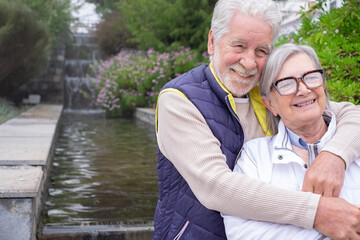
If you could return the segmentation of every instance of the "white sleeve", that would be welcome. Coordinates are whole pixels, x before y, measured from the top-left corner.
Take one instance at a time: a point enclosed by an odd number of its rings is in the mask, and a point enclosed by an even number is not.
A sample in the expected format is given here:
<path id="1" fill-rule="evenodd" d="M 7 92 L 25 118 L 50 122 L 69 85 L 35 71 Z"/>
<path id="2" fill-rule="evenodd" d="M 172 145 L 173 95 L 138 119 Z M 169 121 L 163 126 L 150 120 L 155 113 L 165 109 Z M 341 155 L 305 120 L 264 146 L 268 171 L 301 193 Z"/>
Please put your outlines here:
<path id="1" fill-rule="evenodd" d="M 227 238 L 228 240 L 249 239 L 256 240 L 254 239 L 264 240 L 277 239 L 275 240 L 286 239 L 293 239 L 291 240 L 300 239 L 306 240 L 317 239 L 324 239 L 323 235 L 313 229 L 308 229 L 297 227 L 290 225 L 280 224 L 261 221 L 251 220 L 225 214 L 222 214 L 224 222 Z M 248 144 L 246 144 L 242 152 L 241 157 L 238 161 L 233 171 L 241 174 L 245 174 L 254 179 L 260 180 L 259 173 L 256 160 L 252 158 L 251 149 L 247 148 Z"/>

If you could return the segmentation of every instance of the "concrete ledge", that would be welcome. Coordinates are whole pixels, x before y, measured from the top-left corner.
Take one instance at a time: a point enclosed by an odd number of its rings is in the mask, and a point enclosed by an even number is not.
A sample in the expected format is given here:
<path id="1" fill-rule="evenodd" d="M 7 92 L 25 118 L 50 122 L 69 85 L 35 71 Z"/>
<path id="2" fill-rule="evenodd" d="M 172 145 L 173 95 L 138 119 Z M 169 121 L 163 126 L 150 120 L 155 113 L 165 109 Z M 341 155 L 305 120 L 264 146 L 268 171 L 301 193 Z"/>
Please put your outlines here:
<path id="1" fill-rule="evenodd" d="M 31 198 L 22 198 L 20 199 L 0 199 L 0 239 L 8 240 L 12 239 L 17 240 L 29 239 L 34 240 L 35 238 L 34 229 L 36 226 L 33 221 L 35 213 L 34 203 Z"/>
<path id="2" fill-rule="evenodd" d="M 13 120 L 26 118 L 27 119 L 37 119 L 52 120 L 56 121 L 60 118 L 62 111 L 63 107 L 62 105 L 46 104 L 40 104 L 35 106 L 27 111 L 19 115 L 17 118 L 13 119 Z"/>
<path id="3" fill-rule="evenodd" d="M 47 159 L 51 148 L 52 138 L 30 137 L 0 137 L 0 165 L 14 166 L 17 165 L 39 165 L 43 166 L 47 164 Z"/>
<path id="4" fill-rule="evenodd" d="M 22 166 L 20 167 L 0 167 L 0 198 L 33 198 L 37 196 L 39 192 L 42 178 L 44 173 L 40 167 Z"/>
<path id="5" fill-rule="evenodd" d="M 39 165 L 43 166 L 47 165 L 48 156 L 49 156 L 53 140 L 55 137 L 57 127 L 62 111 L 62 105 L 53 105 L 46 104 L 42 105 L 37 105 L 18 116 L 0 125 L 0 165 Z"/>
<path id="6" fill-rule="evenodd" d="M 53 124 L 42 124 L 32 123 L 28 121 L 24 120 L 26 121 L 19 121 L 15 124 L 12 122 L 7 122 L 1 125 L 0 126 L 0 137 L 46 137 L 51 138 L 53 135 L 55 131 L 56 124 L 52 123 Z"/>
<path id="7" fill-rule="evenodd" d="M 155 125 L 155 109 L 151 108 L 137 108 L 135 113 L 135 117 L 145 122 L 149 123 L 153 125 Z"/>
<path id="8" fill-rule="evenodd" d="M 152 238 L 153 231 L 154 229 L 153 225 L 138 225 L 134 226 L 124 225 L 90 225 L 88 226 L 55 226 L 47 227 L 47 226 L 43 228 L 43 236 L 48 240 L 69 240 L 98 239 L 110 239 L 133 240 L 147 240 Z"/>
<path id="9" fill-rule="evenodd" d="M 63 105 L 55 105 L 41 104 L 35 106 L 22 114 L 0 125 L 0 234 L 0 239 L 32 240 L 36 239 L 37 224 L 39 220 L 39 215 L 41 208 L 42 197 L 53 150 L 53 144 L 56 140 L 58 125 L 63 109 Z"/>

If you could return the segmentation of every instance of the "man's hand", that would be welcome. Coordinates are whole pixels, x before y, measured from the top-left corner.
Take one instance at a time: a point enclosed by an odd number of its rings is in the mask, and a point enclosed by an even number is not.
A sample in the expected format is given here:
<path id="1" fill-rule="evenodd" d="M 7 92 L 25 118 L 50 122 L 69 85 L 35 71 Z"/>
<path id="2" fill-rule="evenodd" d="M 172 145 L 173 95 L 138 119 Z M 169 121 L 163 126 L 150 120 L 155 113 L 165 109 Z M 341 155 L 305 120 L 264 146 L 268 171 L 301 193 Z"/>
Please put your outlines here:
<path id="1" fill-rule="evenodd" d="M 326 197 L 321 197 L 320 200 L 315 218 L 314 224 L 314 228 L 318 230 L 321 233 L 335 240 L 339 239 L 340 240 L 347 239 L 356 240 L 360 240 L 360 210 L 359 206 L 353 205 L 340 198 Z"/>
<path id="2" fill-rule="evenodd" d="M 341 189 L 343 185 L 345 173 L 345 163 L 343 159 L 338 156 L 333 154 L 329 152 L 323 151 L 318 155 L 309 168 L 306 172 L 303 185 L 302 191 L 308 192 L 312 192 L 327 197 L 338 197 L 340 193 Z"/>

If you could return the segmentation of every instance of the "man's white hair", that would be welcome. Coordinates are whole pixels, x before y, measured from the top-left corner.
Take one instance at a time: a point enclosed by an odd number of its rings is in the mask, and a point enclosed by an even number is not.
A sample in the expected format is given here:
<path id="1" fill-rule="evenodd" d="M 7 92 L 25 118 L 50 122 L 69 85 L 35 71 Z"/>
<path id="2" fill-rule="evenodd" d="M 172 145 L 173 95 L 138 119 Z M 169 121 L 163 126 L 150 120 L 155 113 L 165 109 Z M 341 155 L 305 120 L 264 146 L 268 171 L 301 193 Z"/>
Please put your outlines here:
<path id="1" fill-rule="evenodd" d="M 239 13 L 243 15 L 257 17 L 270 24 L 272 28 L 273 32 L 273 41 L 278 34 L 282 18 L 280 10 L 277 7 L 274 1 L 270 0 L 219 0 L 215 6 L 211 23 L 211 28 L 213 32 L 214 41 L 216 42 L 220 40 L 221 37 L 229 31 L 229 25 L 231 20 L 235 13 Z"/>

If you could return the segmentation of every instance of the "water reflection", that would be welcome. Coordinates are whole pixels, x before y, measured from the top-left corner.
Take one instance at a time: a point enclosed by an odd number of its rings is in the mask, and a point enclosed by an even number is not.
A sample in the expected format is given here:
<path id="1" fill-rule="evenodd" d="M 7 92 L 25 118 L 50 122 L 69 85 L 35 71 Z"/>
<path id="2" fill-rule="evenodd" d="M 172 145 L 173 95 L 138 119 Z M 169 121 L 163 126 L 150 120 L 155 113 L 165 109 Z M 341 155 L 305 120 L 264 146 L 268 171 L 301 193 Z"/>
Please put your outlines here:
<path id="1" fill-rule="evenodd" d="M 48 225 L 78 225 L 86 223 L 113 224 L 121 222 L 128 223 L 141 223 L 152 221 L 157 199 L 156 144 L 153 127 L 148 124 L 137 120 L 117 119 L 105 119 L 102 115 L 64 113 L 58 140 L 56 145 L 47 198 L 45 204 L 43 224 Z"/>

